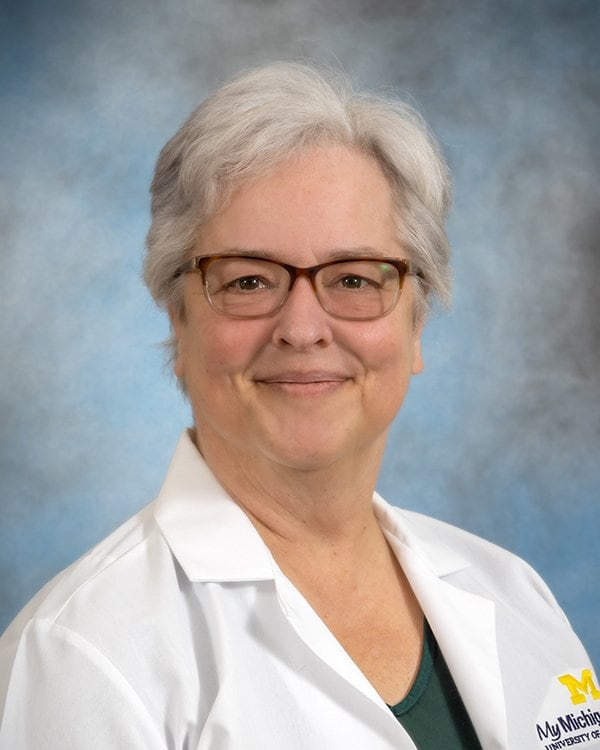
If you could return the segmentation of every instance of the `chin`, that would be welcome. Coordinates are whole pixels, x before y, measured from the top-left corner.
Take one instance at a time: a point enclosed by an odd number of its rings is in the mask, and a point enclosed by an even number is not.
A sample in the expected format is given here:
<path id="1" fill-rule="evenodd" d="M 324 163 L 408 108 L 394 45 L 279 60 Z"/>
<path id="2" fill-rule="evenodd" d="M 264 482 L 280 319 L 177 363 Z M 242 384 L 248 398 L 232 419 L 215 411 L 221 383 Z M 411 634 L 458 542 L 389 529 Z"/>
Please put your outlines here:
<path id="1" fill-rule="evenodd" d="M 339 457 L 323 456 L 315 456 L 315 455 L 300 457 L 296 456 L 291 457 L 287 456 L 274 456 L 273 461 L 279 465 L 291 471 L 310 473 L 322 471 L 327 469 L 337 463 Z"/>
<path id="2" fill-rule="evenodd" d="M 303 444 L 290 440 L 283 445 L 280 444 L 276 446 L 272 444 L 266 448 L 266 454 L 270 460 L 279 465 L 291 470 L 310 472 L 325 470 L 333 466 L 349 462 L 356 463 L 358 450 L 346 445 L 337 445 L 317 430 L 313 432 L 311 441 Z"/>
<path id="3" fill-rule="evenodd" d="M 268 440 L 262 443 L 255 444 L 264 457 L 275 464 L 291 469 L 302 471 L 311 471 L 334 464 L 339 456 L 340 452 L 327 438 L 319 439 L 320 434 L 317 429 L 305 440 L 298 440 L 296 436 L 282 436 L 275 440 Z"/>

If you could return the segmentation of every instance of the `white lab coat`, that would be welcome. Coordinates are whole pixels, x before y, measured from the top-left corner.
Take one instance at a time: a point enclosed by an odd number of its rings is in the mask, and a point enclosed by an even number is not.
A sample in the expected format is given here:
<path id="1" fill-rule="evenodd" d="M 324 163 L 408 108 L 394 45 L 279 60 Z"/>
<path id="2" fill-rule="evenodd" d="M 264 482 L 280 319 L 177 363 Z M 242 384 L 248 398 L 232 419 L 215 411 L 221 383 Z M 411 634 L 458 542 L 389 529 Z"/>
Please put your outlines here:
<path id="1" fill-rule="evenodd" d="M 5 705 L 0 737 L 1 750 L 176 750 L 333 750 L 414 750 L 414 745 L 389 709 L 300 593 L 282 573 L 249 520 L 211 474 L 187 434 L 182 435 L 159 498 L 49 584 L 29 604 L 0 640 L 0 706 Z M 425 516 L 396 509 L 375 496 L 376 513 L 430 623 L 485 750 L 545 748 L 555 723 L 542 724 L 542 741 L 536 727 L 549 686 L 564 672 L 581 677 L 590 660 L 545 585 L 523 561 L 479 538 Z M 561 705 L 555 710 L 575 711 L 568 689 L 559 683 Z M 349 617 L 360 602 L 348 602 Z"/>

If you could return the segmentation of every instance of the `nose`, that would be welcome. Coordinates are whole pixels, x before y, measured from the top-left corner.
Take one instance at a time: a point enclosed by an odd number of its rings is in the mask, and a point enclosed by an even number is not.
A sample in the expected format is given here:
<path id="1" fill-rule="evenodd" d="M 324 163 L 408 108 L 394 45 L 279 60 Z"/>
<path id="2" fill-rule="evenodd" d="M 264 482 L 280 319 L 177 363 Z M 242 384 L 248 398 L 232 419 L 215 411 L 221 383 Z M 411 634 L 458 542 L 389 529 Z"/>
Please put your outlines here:
<path id="1" fill-rule="evenodd" d="M 284 304 L 275 317 L 276 324 L 273 333 L 273 342 L 278 346 L 291 346 L 300 350 L 305 350 L 315 346 L 326 346 L 332 341 L 331 318 L 321 306 L 308 278 L 300 277 L 294 283 Z"/>

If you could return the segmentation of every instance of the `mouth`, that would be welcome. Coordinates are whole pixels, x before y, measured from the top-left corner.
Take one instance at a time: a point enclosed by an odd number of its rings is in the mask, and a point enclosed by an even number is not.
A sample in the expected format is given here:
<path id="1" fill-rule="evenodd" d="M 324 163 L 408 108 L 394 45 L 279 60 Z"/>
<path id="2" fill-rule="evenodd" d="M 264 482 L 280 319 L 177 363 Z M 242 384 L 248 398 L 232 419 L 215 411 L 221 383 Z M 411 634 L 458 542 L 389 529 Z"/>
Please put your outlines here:
<path id="1" fill-rule="evenodd" d="M 305 372 L 297 371 L 284 371 L 256 378 L 258 382 L 271 383 L 296 383 L 300 384 L 305 383 L 332 382 L 342 382 L 351 378 L 346 374 L 338 372 L 318 371 L 309 371 Z"/>
<path id="2" fill-rule="evenodd" d="M 306 372 L 290 371 L 271 374 L 257 378 L 255 382 L 284 392 L 307 395 L 331 392 L 337 389 L 352 379 L 346 373 L 335 372 L 313 371 Z"/>

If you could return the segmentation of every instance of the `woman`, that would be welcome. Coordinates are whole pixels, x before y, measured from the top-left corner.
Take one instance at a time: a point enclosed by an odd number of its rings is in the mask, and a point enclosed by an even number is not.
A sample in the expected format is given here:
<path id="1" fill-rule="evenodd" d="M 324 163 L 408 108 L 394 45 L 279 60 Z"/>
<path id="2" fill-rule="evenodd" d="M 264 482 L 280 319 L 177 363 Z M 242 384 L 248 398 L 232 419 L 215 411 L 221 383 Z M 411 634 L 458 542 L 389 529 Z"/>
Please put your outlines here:
<path id="1" fill-rule="evenodd" d="M 304 65 L 281 64 L 250 72 L 220 89 L 194 112 L 161 153 L 155 173 L 145 278 L 152 294 L 171 316 L 174 370 L 191 403 L 195 427 L 182 436 L 159 499 L 45 588 L 6 633 L 1 644 L 6 697 L 1 748 L 510 748 L 543 747 L 555 739 L 554 726 L 574 708 L 573 694 L 592 700 L 597 685 L 584 650 L 546 587 L 524 562 L 478 538 L 424 516 L 395 509 L 373 493 L 388 430 L 413 376 L 421 370 L 420 334 L 429 300 L 448 297 L 448 254 L 444 222 L 450 198 L 446 168 L 422 121 L 404 105 L 353 92 L 347 84 Z"/>

